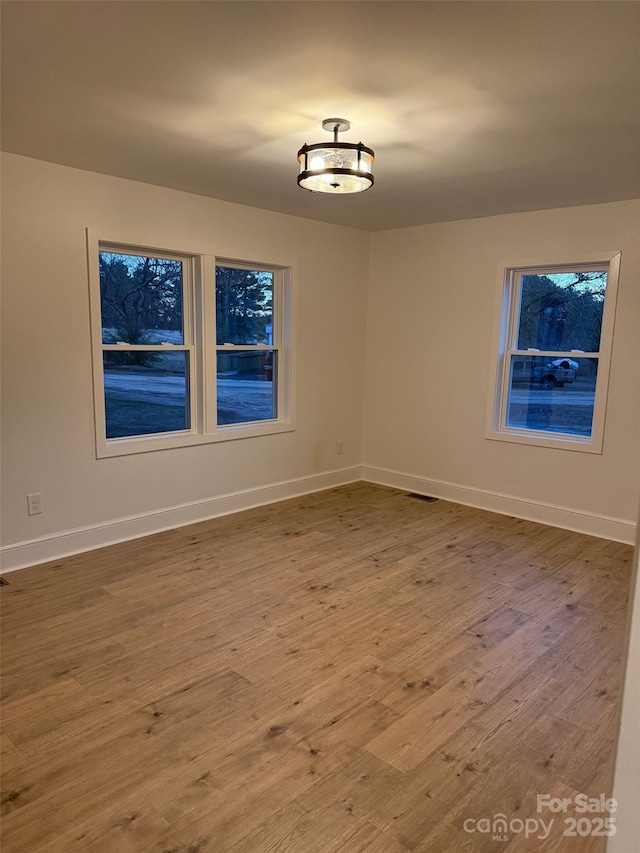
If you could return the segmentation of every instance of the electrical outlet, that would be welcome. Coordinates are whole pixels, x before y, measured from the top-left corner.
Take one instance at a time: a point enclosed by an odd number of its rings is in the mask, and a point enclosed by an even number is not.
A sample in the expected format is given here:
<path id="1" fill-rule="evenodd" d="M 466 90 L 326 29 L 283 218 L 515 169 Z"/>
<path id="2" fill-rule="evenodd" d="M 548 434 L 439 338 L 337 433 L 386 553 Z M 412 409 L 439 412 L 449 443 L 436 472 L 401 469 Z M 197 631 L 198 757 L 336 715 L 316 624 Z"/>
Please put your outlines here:
<path id="1" fill-rule="evenodd" d="M 339 455 L 343 454 L 343 441 L 341 440 L 337 440 L 336 443 L 336 454 Z"/>
<path id="2" fill-rule="evenodd" d="M 28 509 L 28 514 L 31 516 L 42 513 L 42 495 L 38 493 L 27 495 Z"/>

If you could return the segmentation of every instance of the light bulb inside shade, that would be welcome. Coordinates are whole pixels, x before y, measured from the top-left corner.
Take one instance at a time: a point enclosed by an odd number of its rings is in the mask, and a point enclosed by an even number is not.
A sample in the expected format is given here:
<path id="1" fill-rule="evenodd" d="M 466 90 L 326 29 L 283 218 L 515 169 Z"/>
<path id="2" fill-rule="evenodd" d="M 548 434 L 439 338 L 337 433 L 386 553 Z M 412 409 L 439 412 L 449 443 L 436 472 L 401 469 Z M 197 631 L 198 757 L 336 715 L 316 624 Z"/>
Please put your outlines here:
<path id="1" fill-rule="evenodd" d="M 310 169 L 313 170 L 320 170 L 325 168 L 325 162 L 323 157 L 319 156 L 316 156 L 311 158 Z"/>
<path id="2" fill-rule="evenodd" d="M 370 164 L 367 160 L 363 159 L 362 158 L 360 162 L 359 169 L 360 171 L 366 173 L 370 172 Z"/>

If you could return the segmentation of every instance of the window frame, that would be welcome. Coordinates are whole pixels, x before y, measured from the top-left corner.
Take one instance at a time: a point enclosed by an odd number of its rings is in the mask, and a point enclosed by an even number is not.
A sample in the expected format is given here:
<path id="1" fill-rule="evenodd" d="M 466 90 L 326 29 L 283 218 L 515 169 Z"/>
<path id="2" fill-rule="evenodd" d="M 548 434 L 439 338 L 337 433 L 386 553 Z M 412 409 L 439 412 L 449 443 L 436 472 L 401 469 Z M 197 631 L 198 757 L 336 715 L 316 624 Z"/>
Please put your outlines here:
<path id="1" fill-rule="evenodd" d="M 615 312 L 621 255 L 619 251 L 601 252 L 559 258 L 504 260 L 498 264 L 498 294 L 493 336 L 491 377 L 489 388 L 485 437 L 489 439 L 545 447 L 602 454 L 603 450 L 610 367 L 612 353 Z M 608 272 L 599 348 L 598 352 L 521 350 L 517 348 L 518 328 L 520 314 L 521 280 L 524 275 L 539 275 L 590 270 L 602 270 Z M 511 427 L 506 424 L 511 359 L 520 355 L 524 358 L 541 357 L 598 358 L 591 437 L 584 437 L 548 431 Z"/>
<path id="2" fill-rule="evenodd" d="M 87 228 L 87 243 L 94 410 L 94 425 L 96 458 L 103 458 L 249 438 L 294 431 L 293 286 L 292 264 L 256 262 L 181 248 L 160 248 L 141 241 L 102 238 Z M 217 426 L 216 269 L 217 265 L 274 272 L 273 347 L 234 347 L 238 349 L 278 350 L 277 385 L 277 419 Z M 100 287 L 99 255 L 101 251 L 178 260 L 183 263 L 183 344 L 135 345 L 102 344 L 102 311 Z M 126 350 L 153 351 L 189 351 L 188 389 L 191 419 L 189 429 L 106 439 L 103 352 Z"/>

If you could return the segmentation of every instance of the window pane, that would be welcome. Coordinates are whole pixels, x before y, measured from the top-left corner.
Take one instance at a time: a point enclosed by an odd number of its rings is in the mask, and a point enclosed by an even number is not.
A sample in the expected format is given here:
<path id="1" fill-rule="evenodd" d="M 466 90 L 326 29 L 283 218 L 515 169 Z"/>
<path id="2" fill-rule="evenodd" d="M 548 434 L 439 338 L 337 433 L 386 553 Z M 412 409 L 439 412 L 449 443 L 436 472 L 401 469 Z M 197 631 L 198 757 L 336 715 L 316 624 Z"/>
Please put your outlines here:
<path id="1" fill-rule="evenodd" d="M 576 359 L 512 356 L 507 405 L 506 425 L 511 428 L 552 432 L 584 437 L 591 437 L 598 362 L 597 358 L 580 358 Z"/>
<path id="2" fill-rule="evenodd" d="M 272 272 L 256 270 L 252 271 L 222 266 L 216 266 L 216 331 L 218 345 L 228 343 L 239 345 L 273 344 L 273 284 L 274 276 Z"/>
<path id="3" fill-rule="evenodd" d="M 188 352 L 165 353 L 154 351 L 125 352 L 104 352 L 104 385 L 106 416 L 106 437 L 111 438 L 186 430 L 190 428 L 188 373 Z"/>
<path id="4" fill-rule="evenodd" d="M 181 261 L 162 258 L 101 251 L 99 255 L 102 328 L 102 343 L 113 343 L 120 341 L 136 345 L 164 343 L 184 344 L 183 325 L 183 270 Z"/>
<path id="5" fill-rule="evenodd" d="M 218 352 L 217 363 L 217 387 L 218 425 L 225 425 L 275 419 L 277 415 L 277 351 L 260 352 L 236 350 L 232 352 Z"/>
<path id="6" fill-rule="evenodd" d="M 569 351 L 575 349 L 587 352 L 599 352 L 601 330 L 607 275 L 606 271 L 576 272 L 569 272 L 522 276 L 522 282 L 517 349 L 535 348 L 541 350 Z"/>

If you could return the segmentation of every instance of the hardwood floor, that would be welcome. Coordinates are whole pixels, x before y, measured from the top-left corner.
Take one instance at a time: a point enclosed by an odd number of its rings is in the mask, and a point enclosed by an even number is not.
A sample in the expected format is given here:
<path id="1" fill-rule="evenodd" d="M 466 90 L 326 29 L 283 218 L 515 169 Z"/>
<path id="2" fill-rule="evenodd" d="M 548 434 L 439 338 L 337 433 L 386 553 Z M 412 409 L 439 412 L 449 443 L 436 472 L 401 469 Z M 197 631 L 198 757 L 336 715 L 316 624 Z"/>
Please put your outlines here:
<path id="1" fill-rule="evenodd" d="M 602 851 L 602 838 L 562 837 L 564 814 L 544 842 L 513 831 L 507 841 L 494 841 L 491 834 L 464 832 L 463 822 L 501 814 L 521 820 L 551 817 L 536 813 L 536 795 L 609 794 L 632 548 L 444 502 L 426 503 L 396 491 L 360 483 L 95 551 L 8 575 L 9 585 L 1 589 L 3 617 L 3 853 L 112 853 L 440 853 L 446 851 Z"/>

